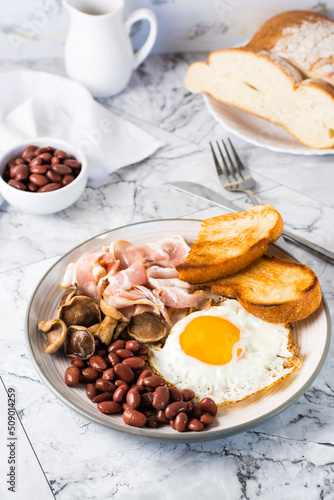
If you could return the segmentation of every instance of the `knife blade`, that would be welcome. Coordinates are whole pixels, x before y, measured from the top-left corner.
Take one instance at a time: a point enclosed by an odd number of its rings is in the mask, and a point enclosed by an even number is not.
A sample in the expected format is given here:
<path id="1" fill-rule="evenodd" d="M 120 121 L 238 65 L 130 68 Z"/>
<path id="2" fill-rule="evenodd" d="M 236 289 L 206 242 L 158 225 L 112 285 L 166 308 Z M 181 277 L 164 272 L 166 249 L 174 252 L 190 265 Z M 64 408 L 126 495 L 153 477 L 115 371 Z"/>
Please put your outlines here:
<path id="1" fill-rule="evenodd" d="M 178 181 L 176 182 L 168 182 L 167 184 L 180 191 L 197 197 L 203 200 L 230 210 L 233 212 L 245 211 L 219 193 L 202 185 L 196 183 L 185 181 Z M 285 229 L 283 231 L 283 236 L 289 240 L 298 243 L 316 254 L 327 261 L 334 263 L 334 253 L 299 236 Z"/>

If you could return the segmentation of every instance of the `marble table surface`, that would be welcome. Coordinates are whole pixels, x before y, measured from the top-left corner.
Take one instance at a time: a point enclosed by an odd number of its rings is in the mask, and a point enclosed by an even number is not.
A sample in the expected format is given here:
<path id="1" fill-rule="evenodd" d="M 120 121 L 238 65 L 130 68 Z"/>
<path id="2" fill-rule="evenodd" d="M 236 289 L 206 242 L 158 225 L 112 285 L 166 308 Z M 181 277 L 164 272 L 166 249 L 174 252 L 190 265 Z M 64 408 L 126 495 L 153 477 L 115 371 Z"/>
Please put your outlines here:
<path id="1" fill-rule="evenodd" d="M 182 85 L 188 63 L 203 58 L 203 54 L 177 54 L 149 57 L 134 74 L 127 89 L 119 96 L 102 100 L 102 104 L 163 141 L 164 145 L 155 154 L 138 164 L 120 169 L 109 176 L 98 186 L 89 184 L 81 198 L 67 210 L 48 216 L 27 215 L 4 203 L 0 208 L 0 274 L 0 311 L 1 323 L 0 346 L 0 450 L 0 498 L 31 499 L 146 499 L 157 498 L 165 500 L 199 496 L 203 499 L 281 499 L 310 500 L 334 498 L 334 435 L 333 402 L 334 359 L 332 347 L 319 375 L 307 392 L 282 413 L 253 429 L 231 437 L 200 443 L 180 444 L 142 440 L 92 423 L 60 402 L 40 380 L 29 358 L 24 340 L 24 321 L 27 303 L 39 279 L 60 256 L 81 242 L 109 229 L 139 221 L 184 217 L 198 219 L 220 214 L 223 210 L 174 190 L 164 183 L 173 180 L 193 180 L 218 190 L 218 181 L 209 150 L 209 141 L 227 137 L 227 133 L 207 112 L 202 97 L 189 94 Z M 333 156 L 293 156 L 256 147 L 233 136 L 234 143 L 256 180 L 256 191 L 262 201 L 273 204 L 281 213 L 287 228 L 329 249 L 334 249 L 334 177 Z M 14 388 L 16 393 L 17 423 L 17 473 L 15 494 L 7 490 L 7 388 Z M 312 267 L 317 274 L 331 311 L 334 305 L 334 269 L 332 265 L 293 244 L 287 247 L 299 260 Z M 62 60 L 28 60 L 17 63 L 9 61 L 1 63 L 0 70 L 22 67 L 64 74 Z M 250 202 L 243 195 L 229 194 L 229 198 L 235 200 L 244 209 L 251 208 Z"/>

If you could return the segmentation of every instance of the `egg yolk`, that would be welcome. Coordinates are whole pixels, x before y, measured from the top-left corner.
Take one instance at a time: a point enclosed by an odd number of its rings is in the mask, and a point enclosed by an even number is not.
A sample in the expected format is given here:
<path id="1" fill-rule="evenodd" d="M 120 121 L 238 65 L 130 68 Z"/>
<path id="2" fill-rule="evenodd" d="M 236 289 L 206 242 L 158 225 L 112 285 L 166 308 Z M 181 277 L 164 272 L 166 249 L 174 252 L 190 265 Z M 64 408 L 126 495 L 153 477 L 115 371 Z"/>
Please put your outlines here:
<path id="1" fill-rule="evenodd" d="M 208 364 L 217 365 L 225 364 L 231 361 L 233 354 L 233 347 L 239 341 L 240 331 L 236 326 L 224 318 L 211 316 L 200 316 L 191 320 L 180 335 L 180 345 L 183 351 L 188 355 Z M 237 349 L 237 354 L 241 353 L 241 349 Z"/>

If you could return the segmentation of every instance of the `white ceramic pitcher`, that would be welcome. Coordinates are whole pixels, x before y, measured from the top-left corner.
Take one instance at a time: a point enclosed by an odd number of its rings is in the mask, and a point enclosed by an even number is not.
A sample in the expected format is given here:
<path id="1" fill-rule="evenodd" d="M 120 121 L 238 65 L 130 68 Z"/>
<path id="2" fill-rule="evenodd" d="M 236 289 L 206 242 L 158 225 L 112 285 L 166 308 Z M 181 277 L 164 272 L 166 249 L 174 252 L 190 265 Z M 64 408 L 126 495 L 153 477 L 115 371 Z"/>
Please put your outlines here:
<path id="1" fill-rule="evenodd" d="M 68 76 L 86 86 L 94 97 L 104 97 L 114 95 L 122 91 L 126 86 L 131 76 L 132 71 L 145 59 L 153 47 L 157 33 L 157 22 L 155 14 L 150 10 L 145 8 L 137 10 L 124 19 L 123 16 L 124 0 L 62 0 L 70 15 L 70 26 L 65 47 L 65 65 Z M 134 54 L 133 49 L 129 35 L 132 24 L 143 19 L 149 20 L 150 28 L 148 37 L 143 46 Z"/>

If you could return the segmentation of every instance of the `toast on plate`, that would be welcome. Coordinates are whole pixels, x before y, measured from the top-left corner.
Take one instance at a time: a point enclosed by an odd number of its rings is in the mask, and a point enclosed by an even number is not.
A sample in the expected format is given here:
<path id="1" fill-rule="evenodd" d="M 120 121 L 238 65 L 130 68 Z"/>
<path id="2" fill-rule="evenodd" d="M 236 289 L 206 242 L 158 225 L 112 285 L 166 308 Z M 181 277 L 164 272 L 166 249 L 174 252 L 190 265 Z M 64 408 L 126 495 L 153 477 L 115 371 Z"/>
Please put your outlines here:
<path id="1" fill-rule="evenodd" d="M 228 214 L 219 216 L 204 220 L 196 240 L 184 262 L 176 267 L 180 274 L 180 279 L 192 283 L 207 283 L 233 274 L 244 268 L 264 254 L 269 244 L 274 242 L 281 236 L 283 229 L 283 221 L 281 216 L 270 204 L 260 204 L 247 211 Z"/>
<path id="2" fill-rule="evenodd" d="M 284 323 L 297 321 L 305 318 L 311 314 L 319 307 L 321 300 L 320 284 L 316 275 L 308 266 L 295 262 L 267 255 L 263 255 L 249 266 L 232 276 L 227 277 L 212 284 L 212 292 L 231 298 L 236 298 L 247 311 L 265 321 L 272 323 Z"/>

